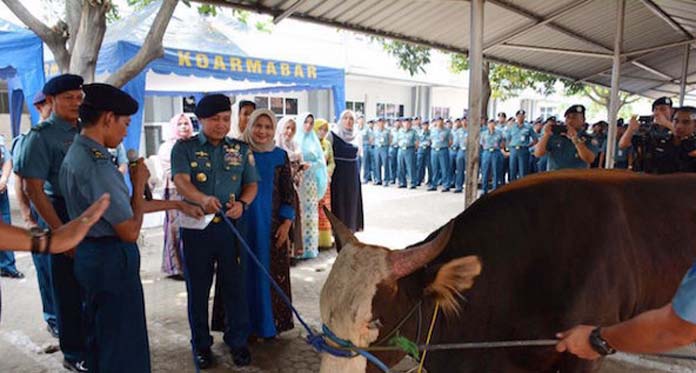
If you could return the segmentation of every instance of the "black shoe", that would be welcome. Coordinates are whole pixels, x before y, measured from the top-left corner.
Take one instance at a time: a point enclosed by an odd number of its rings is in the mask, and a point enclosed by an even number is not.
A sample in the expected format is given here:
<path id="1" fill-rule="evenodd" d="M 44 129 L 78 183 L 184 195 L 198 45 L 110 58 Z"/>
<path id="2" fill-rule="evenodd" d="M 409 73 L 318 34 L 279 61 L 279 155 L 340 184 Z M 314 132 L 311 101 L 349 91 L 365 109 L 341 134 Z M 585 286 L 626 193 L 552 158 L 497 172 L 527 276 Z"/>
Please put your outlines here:
<path id="1" fill-rule="evenodd" d="M 233 361 L 236 366 L 248 366 L 251 362 L 251 355 L 249 350 L 246 346 L 242 346 L 244 347 L 232 348 L 230 352 L 233 358 Z"/>
<path id="2" fill-rule="evenodd" d="M 417 186 L 414 185 L 410 186 L 409 190 L 410 189 L 416 189 L 416 187 Z"/>
<path id="3" fill-rule="evenodd" d="M 17 279 L 21 279 L 25 277 L 23 273 L 15 269 L 1 269 L 0 272 L 0 277 L 5 277 Z"/>
<path id="4" fill-rule="evenodd" d="M 407 188 L 407 186 L 405 185 L 399 185 L 398 188 L 400 189 Z"/>
<path id="5" fill-rule="evenodd" d="M 444 193 L 451 191 L 450 190 L 449 188 L 445 188 L 440 191 Z"/>
<path id="6" fill-rule="evenodd" d="M 463 193 L 463 190 L 461 189 L 455 189 L 453 193 L 457 194 L 458 193 Z"/>
<path id="7" fill-rule="evenodd" d="M 172 275 L 167 277 L 167 278 L 172 280 L 179 281 L 185 281 L 185 277 L 181 274 L 176 274 Z"/>
<path id="8" fill-rule="evenodd" d="M 202 349 L 204 350 L 195 351 L 195 363 L 199 369 L 207 369 L 213 366 L 213 356 L 211 351 L 208 347 L 208 349 Z"/>
<path id="9" fill-rule="evenodd" d="M 378 182 L 376 183 L 374 184 L 376 185 L 382 185 L 382 182 Z"/>
<path id="10" fill-rule="evenodd" d="M 64 358 L 63 363 L 63 367 L 69 371 L 74 372 L 86 372 L 90 371 L 88 369 L 85 361 L 70 361 Z"/>
<path id="11" fill-rule="evenodd" d="M 47 326 L 47 330 L 51 335 L 54 338 L 58 339 L 59 337 L 59 333 L 57 327 L 49 324 Z"/>
<path id="12" fill-rule="evenodd" d="M 436 188 L 434 187 L 430 187 L 426 190 L 429 191 L 436 191 Z"/>

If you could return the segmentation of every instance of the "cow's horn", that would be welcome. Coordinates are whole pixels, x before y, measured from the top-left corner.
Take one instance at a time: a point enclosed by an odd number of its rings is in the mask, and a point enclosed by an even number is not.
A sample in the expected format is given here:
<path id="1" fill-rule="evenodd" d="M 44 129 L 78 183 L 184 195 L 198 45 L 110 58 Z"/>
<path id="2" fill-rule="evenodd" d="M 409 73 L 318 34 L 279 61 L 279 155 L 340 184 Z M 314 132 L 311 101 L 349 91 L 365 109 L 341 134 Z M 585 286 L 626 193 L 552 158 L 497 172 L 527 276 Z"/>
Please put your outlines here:
<path id="1" fill-rule="evenodd" d="M 343 224 L 326 206 L 322 206 L 324 212 L 330 221 L 335 238 L 336 242 L 336 248 L 337 252 L 340 252 L 343 246 L 349 243 L 355 243 L 359 241 L 354 235 L 350 229 Z"/>
<path id="2" fill-rule="evenodd" d="M 447 225 L 443 227 L 437 236 L 432 240 L 421 245 L 413 247 L 409 249 L 391 252 L 389 256 L 392 267 L 392 276 L 397 279 L 408 275 L 427 264 L 441 253 L 449 241 L 453 231 L 454 224 L 451 220 Z"/>

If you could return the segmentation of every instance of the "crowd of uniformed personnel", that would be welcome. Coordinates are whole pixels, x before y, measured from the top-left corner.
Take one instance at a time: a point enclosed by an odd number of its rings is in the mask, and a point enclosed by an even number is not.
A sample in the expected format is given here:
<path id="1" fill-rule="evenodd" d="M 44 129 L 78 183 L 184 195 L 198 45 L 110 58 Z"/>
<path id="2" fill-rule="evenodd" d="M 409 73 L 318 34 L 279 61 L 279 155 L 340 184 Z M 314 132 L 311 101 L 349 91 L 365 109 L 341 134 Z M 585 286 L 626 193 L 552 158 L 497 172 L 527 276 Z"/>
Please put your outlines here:
<path id="1" fill-rule="evenodd" d="M 13 143 L 12 158 L 19 188 L 18 197 L 26 197 L 32 207 L 22 214 L 32 228 L 32 241 L 40 242 L 71 219 L 76 219 L 107 192 L 112 203 L 76 249 L 66 255 L 34 255 L 47 329 L 59 338 L 65 367 L 72 371 L 150 371 L 150 358 L 142 288 L 139 276 L 139 252 L 136 244 L 144 213 L 175 209 L 200 219 L 204 213 L 217 214 L 206 231 L 184 230 L 184 253 L 194 360 L 199 369 L 212 366 L 208 320 L 208 299 L 215 263 L 224 270 L 223 286 L 234 290 L 242 282 L 239 251 L 223 250 L 230 238 L 220 221 L 239 218 L 256 198 L 258 175 L 253 154 L 246 143 L 227 137 L 231 114 L 229 97 L 212 94 L 201 99 L 195 108 L 204 130 L 192 139 L 177 143 L 171 153 L 174 183 L 188 202 L 144 200 L 145 186 L 149 173 L 141 160 L 133 160 L 129 168 L 133 193 L 129 190 L 110 150 L 117 148 L 125 136 L 131 115 L 138 111 L 138 103 L 125 92 L 105 84 L 84 84 L 80 76 L 64 74 L 50 80 L 34 103 L 40 109 L 45 101 L 51 108 L 43 113 L 43 121 Z M 369 120 L 359 116 L 363 182 L 414 189 L 424 184 L 431 191 L 462 193 L 465 179 L 468 133 L 468 118 L 423 120 L 419 117 Z M 532 173 L 571 168 L 602 167 L 606 149 L 607 122 L 599 122 L 588 128 L 583 105 L 573 105 L 566 110 L 562 124 L 553 117 L 528 123 L 524 109 L 516 112 L 513 119 L 500 112 L 495 120 L 485 120 L 480 132 L 480 183 L 484 193 Z M 614 166 L 654 174 L 696 171 L 696 107 L 673 108 L 671 99 L 663 97 L 653 102 L 653 116 L 647 121 L 634 116 L 625 124 L 619 120 Z M 226 314 L 225 338 L 237 366 L 249 365 L 251 358 L 247 345 L 247 314 L 236 312 Z M 242 296 L 226 290 L 224 300 L 230 310 Z M 0 151 L 8 159 L 6 148 Z"/>
<path id="2" fill-rule="evenodd" d="M 562 122 L 553 117 L 540 118 L 528 123 L 525 110 L 518 110 L 513 118 L 508 118 L 505 112 L 498 113 L 497 120 L 483 120 L 480 132 L 480 171 L 478 181 L 483 193 L 533 173 L 576 168 L 603 168 L 606 160 L 608 123 L 603 120 L 588 126 L 584 105 L 573 105 L 566 109 Z M 425 185 L 428 191 L 436 191 L 462 193 L 466 174 L 468 127 L 467 117 L 452 119 L 436 118 L 429 120 L 418 117 L 382 118 L 365 121 L 365 117 L 358 117 L 361 140 L 362 183 L 413 189 Z M 652 103 L 653 114 L 650 120 L 640 120 L 638 116 L 633 116 L 626 122 L 622 119 L 617 120 L 617 140 L 614 157 L 614 168 L 657 174 L 680 172 L 696 172 L 696 137 L 694 133 L 696 121 L 696 108 L 690 107 L 673 108 L 672 99 L 661 97 Z"/>

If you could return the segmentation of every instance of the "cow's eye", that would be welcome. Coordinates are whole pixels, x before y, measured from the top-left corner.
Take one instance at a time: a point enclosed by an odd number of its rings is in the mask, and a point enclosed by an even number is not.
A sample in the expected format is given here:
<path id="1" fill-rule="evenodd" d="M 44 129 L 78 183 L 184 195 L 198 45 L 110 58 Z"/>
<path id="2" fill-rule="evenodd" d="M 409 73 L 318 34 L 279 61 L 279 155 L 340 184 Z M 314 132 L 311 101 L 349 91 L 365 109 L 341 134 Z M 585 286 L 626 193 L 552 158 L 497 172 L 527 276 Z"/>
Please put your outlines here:
<path id="1" fill-rule="evenodd" d="M 373 320 L 368 324 L 368 328 L 371 329 L 379 329 L 383 326 L 379 318 Z"/>

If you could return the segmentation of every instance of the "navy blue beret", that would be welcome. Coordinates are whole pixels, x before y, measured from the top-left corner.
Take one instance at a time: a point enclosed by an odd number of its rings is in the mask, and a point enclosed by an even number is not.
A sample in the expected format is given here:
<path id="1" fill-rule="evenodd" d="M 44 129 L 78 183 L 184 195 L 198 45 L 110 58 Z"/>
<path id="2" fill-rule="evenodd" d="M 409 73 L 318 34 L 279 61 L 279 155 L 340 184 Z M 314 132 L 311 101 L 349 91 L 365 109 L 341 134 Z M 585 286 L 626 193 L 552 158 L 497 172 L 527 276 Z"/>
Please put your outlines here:
<path id="1" fill-rule="evenodd" d="M 203 97 L 197 104 L 195 109 L 195 113 L 197 117 L 202 119 L 212 117 L 218 113 L 227 111 L 231 111 L 231 103 L 229 97 L 222 94 L 212 94 Z"/>
<path id="2" fill-rule="evenodd" d="M 657 99 L 652 103 L 652 110 L 654 110 L 656 106 L 661 105 L 667 105 L 670 107 L 674 106 L 673 105 L 672 101 L 670 98 L 666 97 L 661 97 Z"/>
<path id="3" fill-rule="evenodd" d="M 569 114 L 576 113 L 580 113 L 584 115 L 585 115 L 585 107 L 582 105 L 572 105 L 565 111 L 564 116 L 568 116 Z"/>
<path id="4" fill-rule="evenodd" d="M 76 90 L 80 90 L 84 81 L 82 77 L 72 74 L 63 74 L 55 77 L 49 80 L 44 86 L 42 90 L 45 95 L 49 95 L 54 96 L 67 91 Z"/>
<path id="5" fill-rule="evenodd" d="M 127 115 L 129 116 L 135 114 L 138 110 L 139 105 L 129 94 L 111 85 L 102 83 L 85 84 L 82 89 L 84 90 L 85 96 L 80 108 L 81 110 L 89 109 L 104 112 L 110 111 L 117 115 L 122 116 Z"/>
<path id="6" fill-rule="evenodd" d="M 520 110 L 517 111 L 515 115 L 517 116 L 518 115 L 526 115 L 526 114 L 525 110 L 520 109 Z"/>

